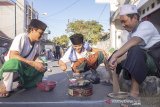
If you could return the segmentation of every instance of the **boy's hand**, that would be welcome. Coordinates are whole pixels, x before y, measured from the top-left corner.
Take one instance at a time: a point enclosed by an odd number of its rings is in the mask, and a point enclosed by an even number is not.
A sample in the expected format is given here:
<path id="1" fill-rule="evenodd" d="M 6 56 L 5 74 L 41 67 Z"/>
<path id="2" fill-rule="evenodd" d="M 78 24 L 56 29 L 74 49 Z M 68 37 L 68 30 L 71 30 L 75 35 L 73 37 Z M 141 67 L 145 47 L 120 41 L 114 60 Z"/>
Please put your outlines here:
<path id="1" fill-rule="evenodd" d="M 34 61 L 33 64 L 33 66 L 36 67 L 34 68 L 40 72 L 45 72 L 45 67 L 43 63 Z"/>

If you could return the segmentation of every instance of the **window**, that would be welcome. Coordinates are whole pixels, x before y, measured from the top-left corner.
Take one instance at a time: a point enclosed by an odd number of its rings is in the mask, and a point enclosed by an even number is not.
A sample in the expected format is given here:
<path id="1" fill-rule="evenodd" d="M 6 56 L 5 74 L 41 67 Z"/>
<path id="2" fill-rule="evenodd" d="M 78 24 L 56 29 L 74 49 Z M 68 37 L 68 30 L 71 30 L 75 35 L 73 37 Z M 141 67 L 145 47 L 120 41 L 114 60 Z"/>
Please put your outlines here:
<path id="1" fill-rule="evenodd" d="M 142 13 L 145 14 L 145 8 Z"/>
<path id="2" fill-rule="evenodd" d="M 147 7 L 147 11 L 149 11 L 149 7 Z"/>
<path id="3" fill-rule="evenodd" d="M 155 7 L 155 3 L 152 3 L 151 6 L 153 9 Z"/>
<path id="4" fill-rule="evenodd" d="M 157 0 L 157 4 L 160 4 L 160 0 Z"/>
<path id="5" fill-rule="evenodd" d="M 141 11 L 138 11 L 139 15 L 141 15 Z"/>

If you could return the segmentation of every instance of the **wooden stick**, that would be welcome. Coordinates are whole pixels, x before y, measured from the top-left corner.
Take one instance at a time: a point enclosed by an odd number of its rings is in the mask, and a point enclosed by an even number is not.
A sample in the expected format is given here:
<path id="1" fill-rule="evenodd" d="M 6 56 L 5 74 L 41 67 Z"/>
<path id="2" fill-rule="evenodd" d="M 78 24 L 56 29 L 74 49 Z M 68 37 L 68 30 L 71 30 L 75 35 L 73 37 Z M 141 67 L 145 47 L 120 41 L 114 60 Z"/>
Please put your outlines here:
<path id="1" fill-rule="evenodd" d="M 115 70 L 110 71 L 112 72 L 113 85 L 113 93 L 118 93 L 120 90 L 120 88 L 118 80 L 118 75 L 117 75 Z"/>

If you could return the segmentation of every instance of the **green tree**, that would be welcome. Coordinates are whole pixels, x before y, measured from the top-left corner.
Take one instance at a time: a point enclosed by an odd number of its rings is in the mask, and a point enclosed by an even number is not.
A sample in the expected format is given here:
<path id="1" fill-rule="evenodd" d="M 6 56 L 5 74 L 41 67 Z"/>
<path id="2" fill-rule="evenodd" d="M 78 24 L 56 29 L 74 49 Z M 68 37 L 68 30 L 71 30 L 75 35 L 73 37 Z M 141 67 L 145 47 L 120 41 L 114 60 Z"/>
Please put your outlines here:
<path id="1" fill-rule="evenodd" d="M 52 41 L 53 41 L 54 44 L 57 44 L 65 48 L 66 47 L 68 46 L 69 42 L 69 37 L 68 39 L 67 35 L 62 35 L 59 37 L 54 37 Z"/>
<path id="2" fill-rule="evenodd" d="M 94 44 L 101 40 L 102 37 L 103 27 L 102 25 L 95 21 L 94 20 L 90 21 L 76 20 L 78 21 L 70 22 L 67 26 L 66 32 L 67 31 L 69 33 L 79 33 L 83 34 L 86 41 L 89 41 Z"/>

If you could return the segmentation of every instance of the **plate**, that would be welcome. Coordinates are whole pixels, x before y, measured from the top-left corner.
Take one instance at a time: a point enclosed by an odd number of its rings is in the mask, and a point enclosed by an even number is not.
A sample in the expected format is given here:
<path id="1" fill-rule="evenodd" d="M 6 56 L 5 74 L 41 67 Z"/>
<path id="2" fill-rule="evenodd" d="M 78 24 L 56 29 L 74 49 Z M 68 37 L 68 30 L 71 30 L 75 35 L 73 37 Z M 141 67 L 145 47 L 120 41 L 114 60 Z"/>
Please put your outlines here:
<path id="1" fill-rule="evenodd" d="M 124 99 L 128 97 L 129 95 L 129 93 L 127 92 L 119 92 L 117 93 L 109 93 L 108 96 L 115 99 Z"/>

